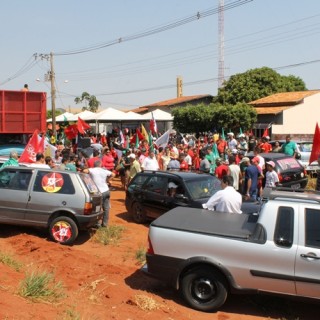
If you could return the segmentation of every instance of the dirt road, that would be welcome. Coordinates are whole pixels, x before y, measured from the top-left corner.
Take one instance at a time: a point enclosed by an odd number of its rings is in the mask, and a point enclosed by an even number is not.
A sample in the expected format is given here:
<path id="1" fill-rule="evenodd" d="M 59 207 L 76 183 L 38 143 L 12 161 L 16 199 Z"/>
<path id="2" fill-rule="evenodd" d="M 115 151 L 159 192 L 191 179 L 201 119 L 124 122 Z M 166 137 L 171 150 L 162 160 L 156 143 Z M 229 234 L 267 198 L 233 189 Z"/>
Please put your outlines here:
<path id="1" fill-rule="evenodd" d="M 134 224 L 128 217 L 124 204 L 124 192 L 120 187 L 120 183 L 117 179 L 114 184 L 117 190 L 112 192 L 111 199 L 111 213 L 110 224 L 124 226 L 124 230 L 121 238 L 117 244 L 105 245 L 95 242 L 91 233 L 82 233 L 76 243 L 70 247 L 57 244 L 48 240 L 45 232 L 33 229 L 0 225 L 0 253 L 10 256 L 23 264 L 19 272 L 0 262 L 0 319 L 96 319 L 110 319 L 133 320 L 137 319 L 170 320 L 176 320 L 195 319 L 199 320 L 284 319 L 315 319 L 320 310 L 319 304 L 298 302 L 286 299 L 257 296 L 231 296 L 220 312 L 212 313 L 202 313 L 188 308 L 176 292 L 157 281 L 147 277 L 139 271 L 141 265 L 136 256 L 142 249 L 147 247 L 147 238 L 148 226 Z M 65 297 L 56 303 L 38 302 L 31 302 L 17 294 L 20 282 L 32 271 L 52 272 L 56 281 L 61 281 L 64 287 Z"/>

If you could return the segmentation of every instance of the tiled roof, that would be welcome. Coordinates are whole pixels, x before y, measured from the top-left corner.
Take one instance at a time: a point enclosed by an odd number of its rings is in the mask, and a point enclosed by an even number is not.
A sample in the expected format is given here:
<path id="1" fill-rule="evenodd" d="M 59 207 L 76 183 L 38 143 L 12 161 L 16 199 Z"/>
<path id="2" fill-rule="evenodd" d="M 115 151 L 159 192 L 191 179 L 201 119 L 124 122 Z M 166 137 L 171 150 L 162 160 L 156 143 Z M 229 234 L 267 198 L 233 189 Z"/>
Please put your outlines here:
<path id="1" fill-rule="evenodd" d="M 255 107 L 264 106 L 292 106 L 300 103 L 304 100 L 303 99 L 307 97 L 315 94 L 320 93 L 320 90 L 308 90 L 310 91 L 305 91 L 289 92 L 279 93 L 268 96 L 251 102 L 249 102 L 249 104 Z"/>
<path id="2" fill-rule="evenodd" d="M 208 98 L 213 96 L 210 95 L 196 95 L 192 96 L 184 96 L 168 100 L 157 102 L 153 104 L 142 106 L 145 107 L 165 107 L 172 106 L 178 104 L 187 102 L 204 98 L 208 97 Z"/>
<path id="3" fill-rule="evenodd" d="M 138 108 L 129 111 L 140 113 L 148 112 L 150 107 L 155 108 L 153 107 L 158 108 L 160 109 L 166 107 L 174 106 L 183 103 L 189 102 L 194 100 L 198 100 L 204 98 L 211 98 L 214 96 L 210 95 L 196 95 L 192 96 L 185 96 L 177 98 L 167 100 L 158 102 L 148 105 L 142 106 Z"/>
<path id="4" fill-rule="evenodd" d="M 260 115 L 265 114 L 274 114 L 274 115 L 279 113 L 287 109 L 292 108 L 289 106 L 280 106 L 278 107 L 255 107 L 256 112 Z"/>

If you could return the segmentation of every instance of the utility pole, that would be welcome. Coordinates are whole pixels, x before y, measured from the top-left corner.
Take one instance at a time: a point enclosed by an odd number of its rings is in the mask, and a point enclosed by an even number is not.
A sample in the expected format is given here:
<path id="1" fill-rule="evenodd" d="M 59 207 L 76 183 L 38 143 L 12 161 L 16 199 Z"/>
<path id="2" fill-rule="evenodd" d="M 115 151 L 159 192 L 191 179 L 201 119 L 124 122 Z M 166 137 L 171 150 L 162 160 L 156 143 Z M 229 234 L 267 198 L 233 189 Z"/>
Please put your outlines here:
<path id="1" fill-rule="evenodd" d="M 218 88 L 221 88 L 223 84 L 224 80 L 224 0 L 219 0 L 219 10 L 218 17 L 219 22 L 218 23 L 219 43 L 219 48 L 218 77 Z"/>
<path id="2" fill-rule="evenodd" d="M 55 84 L 55 76 L 53 64 L 53 52 L 51 52 L 50 55 L 50 73 L 51 91 L 51 98 L 52 116 L 52 129 L 53 135 L 56 139 L 56 128 L 55 109 L 56 111 L 55 104 L 56 93 Z"/>

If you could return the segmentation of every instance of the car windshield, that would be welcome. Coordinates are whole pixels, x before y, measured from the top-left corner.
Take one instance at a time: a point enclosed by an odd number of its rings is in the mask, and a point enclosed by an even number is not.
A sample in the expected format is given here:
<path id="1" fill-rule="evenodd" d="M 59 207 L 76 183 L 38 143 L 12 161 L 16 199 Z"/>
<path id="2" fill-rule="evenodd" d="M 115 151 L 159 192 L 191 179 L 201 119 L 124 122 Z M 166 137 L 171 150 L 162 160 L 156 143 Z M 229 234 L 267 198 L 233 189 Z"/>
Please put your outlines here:
<path id="1" fill-rule="evenodd" d="M 200 176 L 199 175 L 198 179 L 192 180 L 187 180 L 186 183 L 186 187 L 188 190 L 190 194 L 193 199 L 198 199 L 207 198 L 211 196 L 219 190 L 221 190 L 221 184 L 220 180 L 213 176 L 204 174 Z"/>

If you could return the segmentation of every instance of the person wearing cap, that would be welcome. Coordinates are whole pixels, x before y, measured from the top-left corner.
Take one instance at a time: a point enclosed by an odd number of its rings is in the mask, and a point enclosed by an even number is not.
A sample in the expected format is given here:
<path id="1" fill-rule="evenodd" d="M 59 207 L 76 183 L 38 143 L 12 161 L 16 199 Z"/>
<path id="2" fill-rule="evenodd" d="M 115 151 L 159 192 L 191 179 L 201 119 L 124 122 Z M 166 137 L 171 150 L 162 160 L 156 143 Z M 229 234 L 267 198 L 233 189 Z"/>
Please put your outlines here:
<path id="1" fill-rule="evenodd" d="M 1 168 L 9 166 L 19 166 L 18 159 L 19 158 L 18 153 L 14 150 L 13 149 L 10 153 L 9 158 L 7 161 L 5 161 L 1 167 Z"/>
<path id="2" fill-rule="evenodd" d="M 274 171 L 275 165 L 276 164 L 272 161 L 267 161 L 269 162 L 266 162 L 267 167 L 266 176 L 266 180 L 265 187 L 276 187 L 279 182 L 279 178 L 277 173 Z"/>
<path id="3" fill-rule="evenodd" d="M 240 193 L 235 190 L 233 186 L 234 181 L 232 176 L 226 175 L 221 179 L 221 184 L 222 190 L 217 191 L 206 203 L 202 205 L 204 209 L 207 209 L 213 211 L 228 212 L 241 214 L 242 197 Z"/>
<path id="4" fill-rule="evenodd" d="M 130 161 L 130 167 L 128 181 L 126 187 L 127 189 L 127 187 L 130 182 L 135 176 L 137 173 L 141 172 L 141 167 L 139 161 L 137 159 L 135 154 L 134 153 L 130 153 L 128 157 Z"/>
<path id="5" fill-rule="evenodd" d="M 168 196 L 173 197 L 175 196 L 177 191 L 178 185 L 173 182 L 169 182 L 168 187 Z"/>
<path id="6" fill-rule="evenodd" d="M 232 155 L 228 158 L 229 162 L 228 170 L 227 174 L 233 177 L 234 182 L 233 186 L 237 192 L 238 190 L 239 192 L 239 188 L 242 181 L 242 177 L 240 169 L 240 166 L 235 163 L 235 157 Z"/>
<path id="7" fill-rule="evenodd" d="M 245 138 L 245 135 L 244 134 L 240 134 L 239 137 L 239 142 L 237 148 L 240 151 L 244 151 L 245 155 L 247 153 L 248 149 L 248 144 Z"/>
<path id="8" fill-rule="evenodd" d="M 247 168 L 245 172 L 245 185 L 244 189 L 245 193 L 245 199 L 248 200 L 250 199 L 256 201 L 258 197 L 258 185 L 259 177 L 261 176 L 262 172 L 259 168 L 258 166 L 259 162 L 259 158 L 258 157 L 254 157 L 251 161 L 252 163 Z"/>
<path id="9" fill-rule="evenodd" d="M 217 167 L 215 169 L 215 175 L 218 179 L 222 180 L 223 176 L 227 175 L 228 171 L 228 167 L 223 160 L 224 159 L 218 158 L 217 157 L 216 162 Z"/>

